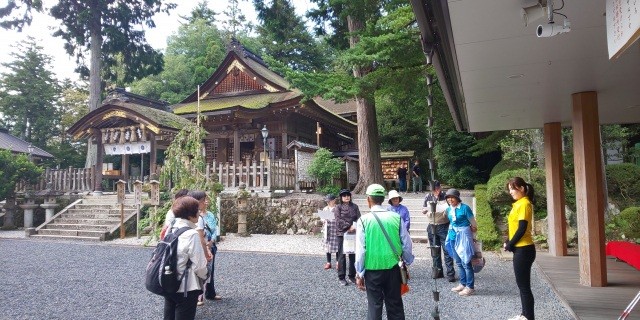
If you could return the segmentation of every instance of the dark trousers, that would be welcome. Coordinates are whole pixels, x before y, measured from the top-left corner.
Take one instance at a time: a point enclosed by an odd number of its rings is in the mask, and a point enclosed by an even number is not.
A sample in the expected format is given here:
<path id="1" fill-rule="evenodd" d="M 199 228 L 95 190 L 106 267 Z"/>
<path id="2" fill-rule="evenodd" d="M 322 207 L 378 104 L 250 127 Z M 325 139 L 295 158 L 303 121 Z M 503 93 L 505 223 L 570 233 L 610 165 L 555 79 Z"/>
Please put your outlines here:
<path id="1" fill-rule="evenodd" d="M 343 248 L 344 236 L 337 236 L 338 246 L 338 254 L 337 252 L 338 260 L 338 276 L 340 280 L 344 280 L 346 273 L 346 254 L 343 253 Z M 355 254 L 349 254 L 349 278 L 354 278 L 356 274 L 355 265 Z"/>
<path id="2" fill-rule="evenodd" d="M 392 269 L 384 270 L 366 270 L 364 275 L 368 305 L 368 311 L 367 320 L 378 320 L 382 318 L 383 301 L 386 307 L 387 315 L 387 319 L 405 319 L 403 303 L 400 290 L 401 278 L 399 268 L 396 264 Z"/>
<path id="3" fill-rule="evenodd" d="M 515 247 L 513 251 L 513 264 L 516 282 L 519 289 L 522 307 L 522 315 L 526 317 L 529 320 L 535 320 L 534 313 L 534 299 L 531 288 L 531 269 L 536 256 L 535 245 L 529 245 L 522 247 Z"/>
<path id="4" fill-rule="evenodd" d="M 211 251 L 213 255 L 213 258 L 211 262 L 211 268 L 209 281 L 205 286 L 205 298 L 211 300 L 213 300 L 216 295 L 215 284 L 214 280 L 215 268 L 215 263 L 217 252 L 217 248 L 216 244 L 213 244 Z"/>
<path id="5" fill-rule="evenodd" d="M 163 320 L 191 320 L 195 318 L 197 305 L 198 296 L 203 293 L 201 290 L 188 291 L 187 297 L 185 297 L 183 292 L 176 293 L 165 297 L 164 312 Z"/>
<path id="6" fill-rule="evenodd" d="M 446 269 L 446 273 L 448 277 L 455 277 L 455 271 L 452 257 L 449 255 L 447 250 L 443 250 L 449 227 L 449 223 L 444 224 L 438 224 L 440 225 L 429 224 L 427 228 L 428 236 L 429 241 L 431 246 L 438 246 L 441 248 L 431 248 L 431 253 L 433 264 L 433 273 L 438 273 L 443 271 L 442 258 L 442 252 L 444 253 L 444 257 Z"/>
<path id="7" fill-rule="evenodd" d="M 328 263 L 331 263 L 331 254 L 332 253 L 328 252 L 326 254 L 326 259 Z M 336 263 L 339 259 L 339 256 L 336 252 Z"/>
<path id="8" fill-rule="evenodd" d="M 399 179 L 399 184 L 398 191 L 401 192 L 406 192 L 407 190 L 407 182 L 406 178 L 402 179 L 403 178 Z"/>

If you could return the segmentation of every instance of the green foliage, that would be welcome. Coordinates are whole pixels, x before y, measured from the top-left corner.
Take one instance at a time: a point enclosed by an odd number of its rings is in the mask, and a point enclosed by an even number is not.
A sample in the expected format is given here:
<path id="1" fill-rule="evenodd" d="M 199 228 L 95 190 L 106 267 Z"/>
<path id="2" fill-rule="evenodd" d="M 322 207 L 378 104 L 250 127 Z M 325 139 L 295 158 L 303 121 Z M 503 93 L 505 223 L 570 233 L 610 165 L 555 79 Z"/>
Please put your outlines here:
<path id="1" fill-rule="evenodd" d="M 444 132 L 438 130 L 438 138 L 434 150 L 437 167 L 437 172 L 440 180 L 458 188 L 471 188 L 481 180 L 479 171 L 477 166 L 474 166 L 471 162 L 473 158 L 469 148 L 473 145 L 475 140 L 471 135 L 455 131 L 455 130 Z"/>
<path id="2" fill-rule="evenodd" d="M 340 174 L 344 167 L 343 161 L 333 158 L 332 152 L 324 148 L 319 148 L 314 155 L 313 159 L 308 169 L 309 174 L 318 181 L 318 187 L 321 188 L 332 185 L 333 179 L 340 176 Z"/>
<path id="3" fill-rule="evenodd" d="M 601 127 L 602 152 L 604 156 L 605 164 L 612 160 L 618 160 L 617 156 L 622 156 L 621 159 L 628 159 L 628 152 L 627 148 L 628 140 L 632 134 L 632 130 L 630 127 L 618 125 L 602 125 Z M 615 151 L 611 155 L 608 150 Z"/>
<path id="4" fill-rule="evenodd" d="M 492 177 L 505 171 L 510 170 L 514 170 L 520 168 L 520 166 L 510 160 L 502 160 L 496 164 L 491 171 L 490 177 Z"/>
<path id="5" fill-rule="evenodd" d="M 3 180 L 0 186 L 0 199 L 11 198 L 14 194 L 16 184 L 21 181 L 32 184 L 38 182 L 42 174 L 43 170 L 31 162 L 26 155 L 20 154 L 18 155 L 14 154 L 7 150 L 0 150 L 0 173 L 2 174 Z"/>
<path id="6" fill-rule="evenodd" d="M 608 236 L 608 240 L 630 239 L 637 242 L 640 241 L 640 207 L 629 207 L 622 211 L 610 221 L 608 225 L 609 229 Z"/>
<path id="7" fill-rule="evenodd" d="M 612 202 L 622 209 L 633 206 L 640 206 L 640 166 L 629 163 L 623 163 L 621 164 L 617 164 L 607 165 L 605 168 L 607 179 L 607 183 L 608 193 Z"/>
<path id="8" fill-rule="evenodd" d="M 528 172 L 528 169 L 518 169 L 505 171 L 495 176 L 491 177 L 487 184 L 487 199 L 494 211 L 506 216 L 510 211 L 513 200 L 508 192 L 507 183 L 509 179 L 518 176 L 523 178 L 527 182 L 533 185 L 535 193 L 534 208 L 534 218 L 537 220 L 545 218 L 547 213 L 546 183 L 544 170 L 533 168 L 531 171 L 532 180 L 528 180 L 525 178 Z"/>
<path id="9" fill-rule="evenodd" d="M 276 60 L 284 64 L 292 70 L 313 71 L 324 70 L 328 63 L 329 55 L 322 51 L 320 44 L 310 34 L 301 18 L 296 15 L 294 9 L 289 0 L 284 0 L 272 1 L 270 5 L 265 4 L 264 0 L 255 0 L 253 1 L 260 23 L 257 27 L 258 38 L 262 47 L 262 51 Z"/>
<path id="10" fill-rule="evenodd" d="M 477 235 L 478 239 L 482 241 L 483 245 L 483 249 L 499 249 L 502 243 L 500 235 L 497 229 L 490 205 L 487 199 L 487 189 L 486 185 L 475 185 L 476 210 L 475 215 L 478 226 L 478 230 Z"/>
<path id="11" fill-rule="evenodd" d="M 528 169 L 538 166 L 539 160 L 543 158 L 541 149 L 543 137 L 540 129 L 531 129 L 529 130 L 511 130 L 508 135 L 504 136 L 499 142 L 500 148 L 502 151 L 502 157 L 503 159 L 515 164 L 519 167 L 523 167 Z M 528 172 L 523 178 L 526 180 L 532 179 Z"/>
<path id="12" fill-rule="evenodd" d="M 167 41 L 167 47 L 163 71 L 157 75 L 146 77 L 131 84 L 132 92 L 148 97 L 167 101 L 171 103 L 178 103 L 197 90 L 197 85 L 203 83 L 213 73 L 215 69 L 222 61 L 225 55 L 225 48 L 220 31 L 206 19 L 196 19 L 186 24 L 181 25 L 176 34 L 171 35 Z"/>
<path id="13" fill-rule="evenodd" d="M 11 134 L 22 138 L 41 148 L 46 148 L 49 140 L 60 133 L 57 128 L 60 119 L 58 109 L 56 105 L 60 90 L 56 80 L 51 70 L 51 57 L 43 53 L 43 48 L 39 46 L 33 38 L 29 37 L 26 41 L 21 42 L 16 53 L 12 53 L 13 61 L 1 64 L 9 71 L 1 74 L 0 85 L 0 111 Z"/>

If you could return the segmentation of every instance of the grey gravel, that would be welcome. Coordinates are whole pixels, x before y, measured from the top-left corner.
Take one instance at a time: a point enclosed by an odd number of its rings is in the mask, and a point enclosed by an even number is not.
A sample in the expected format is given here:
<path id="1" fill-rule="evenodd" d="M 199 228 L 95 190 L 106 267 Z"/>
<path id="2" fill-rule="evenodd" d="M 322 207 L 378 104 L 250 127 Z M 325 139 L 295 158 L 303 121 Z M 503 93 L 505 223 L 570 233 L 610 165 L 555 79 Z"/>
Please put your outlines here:
<path id="1" fill-rule="evenodd" d="M 158 319 L 162 317 L 163 298 L 147 292 L 143 284 L 143 271 L 153 249 L 138 245 L 143 240 L 126 238 L 130 244 L 113 242 L 93 243 L 20 239 L 9 239 L 0 232 L 0 319 Z M 366 294 L 357 290 L 352 284 L 346 287 L 339 286 L 335 270 L 323 270 L 324 256 L 320 247 L 320 238 L 312 236 L 277 236 L 255 235 L 250 237 L 229 236 L 220 244 L 216 264 L 216 287 L 223 301 L 209 301 L 198 309 L 197 319 L 364 319 L 366 315 Z M 502 261 L 494 253 L 486 253 L 487 265 L 482 272 L 476 275 L 476 296 L 460 297 L 448 290 L 455 285 L 439 279 L 437 285 L 441 293 L 439 305 L 441 319 L 506 319 L 519 313 L 520 303 L 510 261 Z M 407 319 L 431 319 L 430 314 L 436 304 L 432 299 L 433 281 L 430 277 L 431 262 L 425 244 L 415 244 L 414 252 L 418 258 L 411 267 L 411 292 L 403 297 Z M 532 280 L 537 319 L 573 319 L 541 275 L 535 265 Z"/>

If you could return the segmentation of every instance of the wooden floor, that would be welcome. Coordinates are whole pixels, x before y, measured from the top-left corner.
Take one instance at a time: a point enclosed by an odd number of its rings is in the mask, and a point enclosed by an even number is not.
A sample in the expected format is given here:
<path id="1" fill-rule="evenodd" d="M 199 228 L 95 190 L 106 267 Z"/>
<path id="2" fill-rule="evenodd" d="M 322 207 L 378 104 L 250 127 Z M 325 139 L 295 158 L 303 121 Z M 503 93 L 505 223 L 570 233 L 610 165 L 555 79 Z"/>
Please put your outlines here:
<path id="1" fill-rule="evenodd" d="M 586 320 L 618 319 L 622 312 L 640 290 L 640 271 L 630 266 L 624 262 L 613 259 L 607 257 L 607 274 L 608 286 L 599 288 L 580 285 L 579 278 L 578 255 L 573 255 L 562 257 L 554 257 L 546 252 L 537 252 L 536 262 L 557 292 L 575 315 L 577 319 Z M 626 319 L 640 320 L 640 305 L 639 303 Z"/>

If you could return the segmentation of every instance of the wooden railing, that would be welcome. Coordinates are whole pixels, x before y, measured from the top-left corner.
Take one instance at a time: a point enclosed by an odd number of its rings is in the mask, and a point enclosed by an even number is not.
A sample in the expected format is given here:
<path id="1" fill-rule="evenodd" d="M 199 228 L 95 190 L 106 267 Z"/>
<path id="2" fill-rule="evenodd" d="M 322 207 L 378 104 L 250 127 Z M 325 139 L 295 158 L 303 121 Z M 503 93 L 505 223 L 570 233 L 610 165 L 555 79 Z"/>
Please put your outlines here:
<path id="1" fill-rule="evenodd" d="M 35 191 L 49 190 L 53 192 L 63 192 L 61 193 L 93 191 L 95 182 L 95 177 L 93 168 L 80 168 L 54 169 L 46 168 L 39 182 L 33 185 L 30 185 L 20 181 L 16 186 L 16 192 L 19 193 L 24 192 L 28 190 Z"/>
<path id="2" fill-rule="evenodd" d="M 243 163 L 220 163 L 214 162 L 206 167 L 210 176 L 217 176 L 218 182 L 222 184 L 225 189 L 233 189 L 237 188 L 243 183 L 248 189 L 268 191 L 275 190 L 293 190 L 295 187 L 295 166 L 291 163 L 281 160 L 272 161 L 269 165 L 262 162 L 248 160 Z"/>

